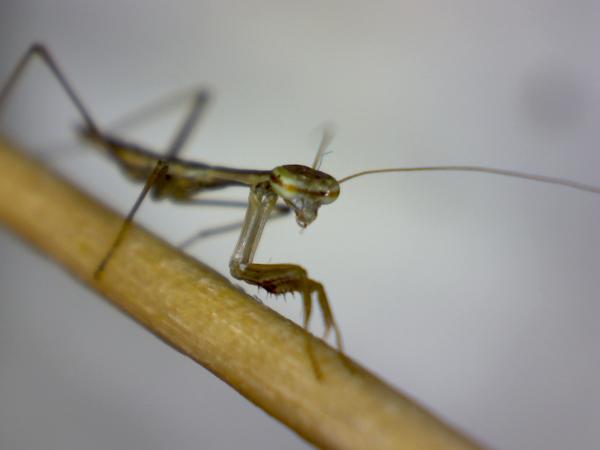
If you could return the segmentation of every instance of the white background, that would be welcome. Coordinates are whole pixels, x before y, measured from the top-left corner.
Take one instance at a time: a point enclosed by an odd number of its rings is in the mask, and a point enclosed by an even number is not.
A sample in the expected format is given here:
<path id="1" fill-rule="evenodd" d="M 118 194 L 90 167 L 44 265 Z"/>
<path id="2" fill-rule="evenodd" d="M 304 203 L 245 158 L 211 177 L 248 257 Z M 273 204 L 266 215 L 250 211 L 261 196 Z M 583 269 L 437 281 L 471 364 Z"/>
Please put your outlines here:
<path id="1" fill-rule="evenodd" d="M 600 142 L 600 3 L 591 1 L 398 1 L 394 2 L 320 1 L 145 1 L 3 0 L 0 10 L 0 79 L 4 79 L 31 41 L 45 41 L 102 124 L 164 95 L 195 86 L 209 86 L 216 96 L 185 157 L 226 165 L 267 169 L 283 163 L 311 163 L 319 141 L 318 126 L 333 121 L 337 134 L 322 169 L 338 177 L 369 168 L 442 164 L 475 164 L 559 176 L 599 185 Z M 291 217 L 269 225 L 257 261 L 298 262 L 325 284 L 351 356 L 400 389 L 494 449 L 595 449 L 600 438 L 599 255 L 600 197 L 558 187 L 488 175 L 435 173 L 380 175 L 348 182 L 336 204 L 322 208 L 319 219 L 301 235 Z M 0 449 L 277 449 L 307 448 L 305 443 L 204 370 L 158 340 L 6 232 L 0 233 Z M 3 110 L 0 127 L 97 197 L 126 213 L 141 187 L 130 183 L 109 163 L 71 138 L 77 116 L 47 72 L 35 64 Z M 243 212 L 147 203 L 138 220 L 176 245 L 203 228 L 240 219 Z M 224 274 L 237 236 L 231 233 L 195 243 L 188 251 Z M 127 135 L 162 150 L 180 116 L 173 114 Z M 300 317 L 300 302 L 269 298 L 267 304 L 297 321 Z M 248 193 L 239 188 L 223 196 L 243 200 Z"/>

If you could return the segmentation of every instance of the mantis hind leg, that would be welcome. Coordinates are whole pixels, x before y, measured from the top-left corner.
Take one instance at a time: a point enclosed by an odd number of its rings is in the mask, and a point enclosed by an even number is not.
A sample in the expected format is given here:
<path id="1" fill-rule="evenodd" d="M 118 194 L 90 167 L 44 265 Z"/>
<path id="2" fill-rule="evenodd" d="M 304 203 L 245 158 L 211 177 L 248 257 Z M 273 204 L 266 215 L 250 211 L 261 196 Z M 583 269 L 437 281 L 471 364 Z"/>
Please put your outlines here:
<path id="1" fill-rule="evenodd" d="M 178 245 L 179 248 L 184 249 L 189 247 L 201 240 L 220 234 L 238 230 L 243 227 L 244 221 L 236 221 L 234 222 L 204 229 L 197 232 Z M 189 199 L 191 200 L 179 202 L 182 204 L 190 205 L 198 205 L 232 207 L 247 207 L 247 203 L 226 200 L 210 199 Z M 279 204 L 274 206 L 274 209 L 269 219 L 271 221 L 288 216 L 292 211 L 287 205 Z"/>
<path id="2" fill-rule="evenodd" d="M 27 50 L 21 59 L 17 64 L 6 82 L 0 90 L 0 107 L 2 106 L 6 98 L 32 59 L 37 55 L 55 77 L 73 104 L 80 114 L 89 130 L 97 135 L 101 134 L 100 130 L 88 109 L 83 103 L 80 96 L 78 95 L 51 53 L 43 44 L 35 43 Z"/>
<path id="3" fill-rule="evenodd" d="M 126 141 L 119 138 L 126 128 L 130 128 L 148 121 L 153 118 L 165 114 L 169 110 L 183 102 L 189 102 L 189 108 L 181 124 L 173 135 L 170 142 L 161 158 L 166 161 L 170 161 L 178 157 L 201 120 L 206 108 L 210 102 L 210 92 L 206 89 L 197 88 L 164 96 L 113 121 L 108 125 L 100 139 L 91 132 L 87 126 L 79 130 L 80 134 L 85 138 L 91 138 L 111 150 L 111 145 L 119 147 L 114 143 L 122 143 L 125 148 Z M 151 151 L 130 143 L 130 147 L 135 147 L 149 154 L 153 154 Z M 118 153 L 113 156 L 118 157 Z"/>
<path id="4" fill-rule="evenodd" d="M 164 157 L 157 159 L 150 153 L 137 155 L 142 163 L 141 168 L 134 165 L 128 168 L 125 163 L 125 168 L 135 174 L 139 171 L 143 174 L 147 165 L 156 161 L 154 168 L 147 177 L 145 185 L 123 223 L 112 245 L 100 263 L 94 274 L 95 279 L 99 279 L 110 259 L 123 240 L 131 224 L 136 213 L 149 192 L 154 189 L 155 198 L 160 198 L 162 190 L 169 185 L 168 173 L 169 161 L 173 159 L 183 147 L 197 124 L 203 110 L 209 99 L 207 91 L 201 90 L 196 93 L 192 107 L 185 120 L 178 130 Z M 110 136 L 106 135 L 98 135 L 101 144 L 109 144 Z M 127 152 L 125 147 L 122 163 L 124 163 Z M 119 157 L 115 147 L 114 157 Z"/>
<path id="5" fill-rule="evenodd" d="M 176 157 L 181 152 L 192 133 L 197 126 L 202 115 L 209 101 L 210 97 L 208 91 L 204 90 L 199 90 L 193 97 L 192 105 L 184 121 L 178 130 L 168 148 L 165 158 L 167 161 Z"/>
<path id="6" fill-rule="evenodd" d="M 168 164 L 160 159 L 156 164 L 154 169 L 149 176 L 143 189 L 139 195 L 135 203 L 129 212 L 120 229 L 113 243 L 99 264 L 94 274 L 94 279 L 100 279 L 110 259 L 123 240 L 131 224 L 136 213 L 150 190 L 154 187 L 158 187 L 165 182 L 165 176 L 168 170 Z"/>
<path id="7" fill-rule="evenodd" d="M 136 147 L 133 164 L 143 166 L 142 173 L 150 162 L 152 166 L 159 157 L 155 157 L 153 153 L 138 146 L 126 145 L 117 145 L 121 140 L 116 138 L 110 133 L 105 133 L 99 126 L 73 86 L 68 80 L 63 70 L 54 56 L 47 47 L 39 43 L 34 43 L 23 55 L 16 65 L 6 81 L 0 88 L 0 109 L 4 103 L 25 70 L 37 56 L 55 78 L 82 118 L 85 123 L 79 133 L 84 137 L 99 144 L 116 158 L 126 165 L 128 164 L 127 157 L 131 157 L 130 147 Z M 202 89 L 196 89 L 192 98 L 191 107 L 183 123 L 175 134 L 163 158 L 168 162 L 176 157 L 182 149 L 195 128 L 202 114 L 210 99 L 209 91 Z M 142 112 L 123 120 L 123 122 L 138 120 L 143 115 L 148 115 L 151 108 L 144 108 Z M 174 99 L 170 98 L 159 103 L 157 107 L 165 107 L 179 98 Z M 136 172 L 141 170 L 137 167 L 130 167 L 131 171 Z M 151 171 L 149 167 L 145 173 L 144 179 Z"/>

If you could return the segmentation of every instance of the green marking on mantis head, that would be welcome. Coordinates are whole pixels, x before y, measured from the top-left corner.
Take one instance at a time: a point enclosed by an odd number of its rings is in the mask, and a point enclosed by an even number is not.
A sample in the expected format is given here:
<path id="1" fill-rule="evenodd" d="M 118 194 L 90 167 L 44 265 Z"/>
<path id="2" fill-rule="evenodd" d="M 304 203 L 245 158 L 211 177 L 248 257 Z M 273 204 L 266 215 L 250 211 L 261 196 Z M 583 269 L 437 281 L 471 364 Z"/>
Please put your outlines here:
<path id="1" fill-rule="evenodd" d="M 339 184 L 335 178 L 321 171 L 301 165 L 284 165 L 274 168 L 270 176 L 271 185 L 276 194 L 280 196 L 295 212 L 298 225 L 305 228 L 316 219 L 319 207 L 322 205 L 331 203 L 336 200 L 339 195 L 340 189 Z"/>

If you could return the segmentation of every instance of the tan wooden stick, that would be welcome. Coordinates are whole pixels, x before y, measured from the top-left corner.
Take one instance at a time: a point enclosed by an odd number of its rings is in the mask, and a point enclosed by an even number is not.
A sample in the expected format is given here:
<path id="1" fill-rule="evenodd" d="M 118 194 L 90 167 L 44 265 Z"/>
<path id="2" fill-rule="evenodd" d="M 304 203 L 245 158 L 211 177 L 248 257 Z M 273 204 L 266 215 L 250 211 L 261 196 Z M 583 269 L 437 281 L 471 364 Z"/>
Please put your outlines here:
<path id="1" fill-rule="evenodd" d="M 315 353 L 324 374 L 324 380 L 317 380 L 306 351 L 304 330 L 235 288 L 224 277 L 180 252 L 141 228 L 132 226 L 123 244 L 115 254 L 99 283 L 92 276 L 119 228 L 122 218 L 46 169 L 0 141 L 0 220 L 104 296 L 151 331 L 208 369 L 258 406 L 316 445 L 326 448 L 349 449 L 477 449 L 477 445 L 357 365 L 351 370 L 341 362 L 338 354 L 320 340 L 315 340 Z"/>

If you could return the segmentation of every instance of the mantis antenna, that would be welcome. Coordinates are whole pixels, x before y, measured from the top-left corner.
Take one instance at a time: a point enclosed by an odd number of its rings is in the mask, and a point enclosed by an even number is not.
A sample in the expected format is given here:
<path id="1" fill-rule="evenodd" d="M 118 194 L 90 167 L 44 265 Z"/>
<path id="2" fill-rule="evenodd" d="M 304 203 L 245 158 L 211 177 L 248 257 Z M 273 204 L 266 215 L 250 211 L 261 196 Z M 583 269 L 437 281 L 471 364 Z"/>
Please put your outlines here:
<path id="1" fill-rule="evenodd" d="M 363 171 L 345 177 L 337 181 L 341 184 L 352 179 L 366 175 L 393 172 L 409 172 L 432 171 L 452 171 L 475 172 L 485 173 L 524 179 L 545 183 L 558 185 L 583 191 L 600 194 L 600 187 L 577 182 L 571 180 L 555 177 L 536 175 L 523 172 L 514 171 L 484 167 L 476 166 L 430 166 L 428 167 L 394 168 L 378 169 Z"/>

